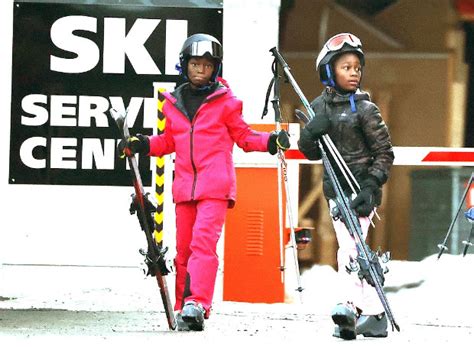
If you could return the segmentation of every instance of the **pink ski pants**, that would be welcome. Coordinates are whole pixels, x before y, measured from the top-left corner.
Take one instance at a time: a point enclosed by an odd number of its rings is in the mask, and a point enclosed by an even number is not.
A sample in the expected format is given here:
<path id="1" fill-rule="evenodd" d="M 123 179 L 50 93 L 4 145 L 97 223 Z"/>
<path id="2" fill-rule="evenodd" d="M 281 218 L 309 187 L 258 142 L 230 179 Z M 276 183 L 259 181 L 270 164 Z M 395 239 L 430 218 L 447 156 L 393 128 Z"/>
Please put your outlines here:
<path id="1" fill-rule="evenodd" d="M 222 232 L 228 205 L 228 200 L 208 199 L 204 200 L 185 202 L 176 204 L 176 217 L 177 237 L 176 242 L 177 254 L 175 258 L 176 273 L 176 282 L 175 293 L 176 297 L 175 310 L 181 310 L 185 302 L 194 301 L 202 304 L 208 315 L 211 307 L 218 266 L 218 257 L 216 251 L 217 243 Z"/>

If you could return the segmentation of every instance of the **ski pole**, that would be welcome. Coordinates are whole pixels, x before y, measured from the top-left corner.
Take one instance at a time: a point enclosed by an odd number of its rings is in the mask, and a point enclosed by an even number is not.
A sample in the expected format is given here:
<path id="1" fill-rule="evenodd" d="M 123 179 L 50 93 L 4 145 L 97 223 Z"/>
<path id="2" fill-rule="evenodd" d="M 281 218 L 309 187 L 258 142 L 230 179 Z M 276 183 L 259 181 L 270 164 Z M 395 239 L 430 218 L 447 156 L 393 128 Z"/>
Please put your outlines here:
<path id="1" fill-rule="evenodd" d="M 280 266 L 281 280 L 283 283 L 284 279 L 285 264 L 284 257 L 284 248 L 283 244 L 284 240 L 284 225 L 283 210 L 282 203 L 283 197 L 281 177 L 281 165 L 278 165 L 278 182 L 277 180 L 278 188 L 278 203 L 279 225 L 279 244 L 280 262 Z"/>
<path id="2" fill-rule="evenodd" d="M 468 239 L 462 242 L 465 245 L 463 251 L 463 256 L 466 256 L 467 252 L 469 247 L 473 245 L 473 243 L 471 241 L 472 235 L 474 231 L 474 224 L 472 224 L 468 238 Z"/>
<path id="3" fill-rule="evenodd" d="M 278 178 L 279 186 L 279 202 L 283 200 L 280 196 L 281 190 L 281 178 L 283 175 L 283 184 L 285 188 L 286 206 L 290 230 L 290 246 L 292 250 L 293 259 L 297 278 L 297 290 L 300 294 L 300 302 L 302 302 L 301 292 L 303 291 L 300 274 L 294 225 L 293 220 L 293 215 L 291 207 L 291 203 L 290 194 L 287 171 L 287 165 L 283 151 L 278 147 L 278 156 L 280 163 L 278 172 L 279 176 Z M 272 104 L 275 114 L 275 119 L 277 130 L 281 130 L 281 112 L 279 95 L 280 95 L 278 70 L 278 66 L 276 60 L 272 66 L 274 75 L 273 82 L 274 96 L 273 94 Z M 283 214 L 281 210 L 281 203 L 279 203 L 280 212 L 280 231 L 282 234 L 284 221 L 283 220 Z M 280 247 L 282 246 L 282 242 L 280 242 Z"/>
<path id="4" fill-rule="evenodd" d="M 290 246 L 292 249 L 294 263 L 296 271 L 297 281 L 298 286 L 296 290 L 301 293 L 304 290 L 301 284 L 301 280 L 298 259 L 296 239 L 295 234 L 295 230 L 293 220 L 293 215 L 291 207 L 290 193 L 288 184 L 287 165 L 283 152 L 279 148 L 278 154 L 282 171 L 284 182 L 286 197 L 286 203 L 287 213 L 289 221 L 290 231 Z M 300 301 L 302 301 L 301 294 L 300 296 Z"/>
<path id="5" fill-rule="evenodd" d="M 350 177 L 354 183 L 359 192 L 360 192 L 360 185 L 357 181 L 353 175 L 351 171 L 343 159 L 341 155 L 337 150 L 331 138 L 326 134 L 322 135 L 325 139 L 326 143 L 328 146 L 329 150 L 334 152 L 333 156 L 335 156 L 345 171 L 343 174 L 345 176 L 347 171 L 347 173 Z M 345 177 L 351 189 L 354 194 L 357 194 L 356 190 L 355 190 L 350 181 L 347 177 Z M 381 219 L 377 212 L 375 207 L 373 211 L 378 220 L 382 220 Z M 370 222 L 373 227 L 375 227 L 375 226 L 371 219 L 370 218 Z"/>
<path id="6" fill-rule="evenodd" d="M 469 190 L 471 184 L 474 178 L 474 171 L 471 175 L 467 185 L 464 192 L 456 213 L 454 217 L 451 222 L 446 235 L 442 244 L 438 244 L 438 248 L 440 249 L 438 254 L 437 259 L 440 259 L 441 255 L 449 248 L 446 245 L 449 237 L 453 229 L 456 220 L 458 216 L 463 204 Z"/>
<path id="7" fill-rule="evenodd" d="M 465 212 L 465 216 L 471 225 L 471 227 L 468 238 L 464 241 L 462 243 L 464 244 L 463 255 L 464 257 L 467 253 L 467 249 L 468 251 L 469 246 L 473 246 L 473 244 L 471 241 L 472 236 L 474 232 L 474 207 L 472 207 L 467 211 Z"/>

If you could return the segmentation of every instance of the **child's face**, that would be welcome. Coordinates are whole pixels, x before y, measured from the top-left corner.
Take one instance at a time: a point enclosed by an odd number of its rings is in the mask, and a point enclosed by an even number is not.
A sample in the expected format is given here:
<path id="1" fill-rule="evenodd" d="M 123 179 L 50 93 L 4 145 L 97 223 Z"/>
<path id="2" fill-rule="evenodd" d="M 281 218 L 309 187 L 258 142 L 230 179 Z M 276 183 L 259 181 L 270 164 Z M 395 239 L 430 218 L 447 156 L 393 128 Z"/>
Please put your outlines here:
<path id="1" fill-rule="evenodd" d="M 362 70 L 360 60 L 357 54 L 353 53 L 346 53 L 338 57 L 334 63 L 334 68 L 336 83 L 341 89 L 352 92 L 356 90 L 359 86 L 361 78 Z"/>
<path id="2" fill-rule="evenodd" d="M 189 81 L 191 82 L 192 86 L 196 87 L 200 87 L 208 85 L 215 69 L 214 62 L 208 58 L 204 57 L 191 57 L 188 62 L 187 68 Z"/>

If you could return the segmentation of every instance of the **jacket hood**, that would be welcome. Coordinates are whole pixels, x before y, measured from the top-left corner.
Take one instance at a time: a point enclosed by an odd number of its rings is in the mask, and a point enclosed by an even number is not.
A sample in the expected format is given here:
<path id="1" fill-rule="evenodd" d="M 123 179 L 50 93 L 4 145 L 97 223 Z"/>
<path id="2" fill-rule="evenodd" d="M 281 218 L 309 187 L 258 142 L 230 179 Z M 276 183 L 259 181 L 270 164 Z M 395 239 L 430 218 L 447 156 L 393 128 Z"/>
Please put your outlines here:
<path id="1" fill-rule="evenodd" d="M 214 86 L 211 87 L 210 92 L 206 99 L 212 98 L 215 96 L 223 94 L 227 94 L 230 96 L 233 94 L 227 84 L 223 84 L 224 80 L 219 79 Z M 189 88 L 190 82 L 186 82 L 177 87 L 174 91 L 170 92 L 164 92 L 163 95 L 170 99 L 174 102 L 182 100 L 182 93 L 185 88 Z"/>
<path id="2" fill-rule="evenodd" d="M 183 90 L 189 87 L 190 83 L 186 82 L 177 87 L 174 91 L 170 92 L 162 92 L 161 94 L 168 100 L 175 105 L 175 107 L 179 109 L 183 114 L 187 114 L 186 110 L 184 106 L 183 97 Z M 209 92 L 209 94 L 204 101 L 209 101 L 215 98 L 224 96 L 227 98 L 233 97 L 232 91 L 229 87 L 225 85 L 219 80 L 212 88 Z"/>

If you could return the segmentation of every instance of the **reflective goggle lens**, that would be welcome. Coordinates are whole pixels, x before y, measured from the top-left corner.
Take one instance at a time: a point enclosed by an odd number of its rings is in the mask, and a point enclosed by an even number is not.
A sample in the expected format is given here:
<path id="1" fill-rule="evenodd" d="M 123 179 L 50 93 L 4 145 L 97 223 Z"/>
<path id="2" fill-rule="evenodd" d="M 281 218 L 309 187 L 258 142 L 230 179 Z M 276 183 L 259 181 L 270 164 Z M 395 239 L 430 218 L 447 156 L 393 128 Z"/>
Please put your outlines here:
<path id="1" fill-rule="evenodd" d="M 347 44 L 353 47 L 358 47 L 362 46 L 361 42 L 359 38 L 351 34 L 340 34 L 331 38 L 326 44 L 327 48 L 331 51 L 338 50 L 342 48 L 344 44 Z"/>
<path id="2" fill-rule="evenodd" d="M 190 55 L 191 56 L 203 56 L 207 53 L 208 53 L 213 57 L 218 58 L 222 58 L 222 48 L 218 43 L 211 41 L 198 41 L 200 42 L 195 42 L 190 45 L 185 51 L 185 53 Z"/>

